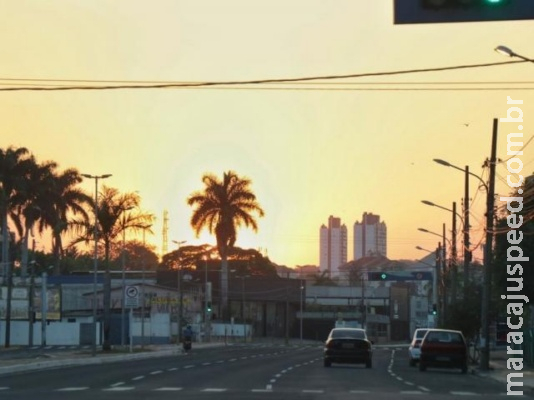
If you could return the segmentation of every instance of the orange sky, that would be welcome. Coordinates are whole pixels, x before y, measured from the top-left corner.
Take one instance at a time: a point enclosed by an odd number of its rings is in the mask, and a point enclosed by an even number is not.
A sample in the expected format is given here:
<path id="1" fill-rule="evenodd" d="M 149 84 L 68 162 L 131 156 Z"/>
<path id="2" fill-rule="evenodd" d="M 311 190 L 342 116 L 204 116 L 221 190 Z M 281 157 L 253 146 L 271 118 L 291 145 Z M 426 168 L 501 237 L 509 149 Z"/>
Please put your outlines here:
<path id="1" fill-rule="evenodd" d="M 158 216 L 151 241 L 161 249 L 163 209 L 169 211 L 169 249 L 173 249 L 171 240 L 186 240 L 191 244 L 214 240 L 207 234 L 196 240 L 189 225 L 191 210 L 184 201 L 192 191 L 203 188 L 200 178 L 205 171 L 220 174 L 231 169 L 254 180 L 252 187 L 267 215 L 259 221 L 259 234 L 241 231 L 236 245 L 266 249 L 272 261 L 283 265 L 318 264 L 318 229 L 331 215 L 340 216 L 349 229 L 349 259 L 352 255 L 352 225 L 366 212 L 378 213 L 388 225 L 388 256 L 392 259 L 425 257 L 415 246 L 435 249 L 438 237 L 416 231 L 420 227 L 439 232 L 444 222 L 450 230 L 451 213 L 421 204 L 423 198 L 448 207 L 455 201 L 460 209 L 464 181 L 461 172 L 432 163 L 432 158 L 441 158 L 487 178 L 481 164 L 489 156 L 492 119 L 506 116 L 506 96 L 524 100 L 524 142 L 533 136 L 529 114 L 534 113 L 532 88 L 533 64 L 337 81 L 332 86 L 318 85 L 278 85 L 276 89 L 263 87 L 46 92 L 0 92 L 2 146 L 28 146 L 39 160 L 54 159 L 62 168 L 75 167 L 88 174 L 114 174 L 105 183 L 125 191 L 139 191 L 144 209 Z M 507 60 L 492 50 L 501 43 L 526 56 L 534 57 L 531 46 L 534 29 L 532 21 L 393 26 L 391 0 L 298 0 L 158 1 L 50 0 L 46 2 L 21 0 L 4 4 L 0 20 L 0 43 L 3 55 L 0 82 L 19 85 L 29 82 L 5 79 L 72 79 L 120 81 L 196 81 L 237 80 L 351 74 L 498 62 Z M 473 200 L 472 243 L 479 244 L 483 236 L 484 196 L 473 179 L 470 190 Z M 506 136 L 515 126 L 500 124 L 498 158 L 506 159 Z M 419 89 L 468 87 L 475 90 L 403 90 L 399 82 L 420 82 Z M 498 164 L 497 193 L 507 195 L 505 164 Z M 525 175 L 533 172 L 532 144 L 524 150 Z M 92 194 L 93 181 L 83 185 Z M 355 87 L 356 81 L 375 84 Z"/>

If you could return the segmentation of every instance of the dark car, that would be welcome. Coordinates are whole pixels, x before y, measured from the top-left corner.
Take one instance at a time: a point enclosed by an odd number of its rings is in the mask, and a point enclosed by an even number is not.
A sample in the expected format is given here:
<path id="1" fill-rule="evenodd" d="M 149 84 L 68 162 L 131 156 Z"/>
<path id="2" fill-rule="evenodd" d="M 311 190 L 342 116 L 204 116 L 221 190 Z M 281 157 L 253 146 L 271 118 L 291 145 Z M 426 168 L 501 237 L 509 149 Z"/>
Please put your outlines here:
<path id="1" fill-rule="evenodd" d="M 367 337 L 365 329 L 355 328 L 334 328 L 331 331 L 325 343 L 324 350 L 324 367 L 330 367 L 332 363 L 359 363 L 364 364 L 368 368 L 372 368 L 372 342 Z"/>
<path id="2" fill-rule="evenodd" d="M 424 371 L 429 367 L 460 368 L 462 373 L 467 373 L 468 354 L 468 350 L 466 341 L 461 331 L 442 329 L 429 329 L 420 345 L 419 370 Z"/>

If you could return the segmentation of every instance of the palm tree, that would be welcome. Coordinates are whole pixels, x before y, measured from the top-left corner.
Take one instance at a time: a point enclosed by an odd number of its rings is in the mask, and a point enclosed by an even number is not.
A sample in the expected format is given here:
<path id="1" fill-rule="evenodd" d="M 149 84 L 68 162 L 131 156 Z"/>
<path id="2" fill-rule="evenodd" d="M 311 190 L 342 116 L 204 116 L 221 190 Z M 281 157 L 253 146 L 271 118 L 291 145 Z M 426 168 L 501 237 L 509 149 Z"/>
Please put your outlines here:
<path id="1" fill-rule="evenodd" d="M 70 168 L 58 174 L 55 174 L 52 180 L 53 185 L 49 193 L 48 206 L 44 208 L 44 212 L 43 219 L 47 226 L 51 228 L 52 232 L 52 249 L 55 261 L 54 272 L 59 274 L 60 270 L 60 262 L 64 251 L 63 247 L 62 234 L 69 228 L 70 224 L 71 216 L 79 215 L 83 221 L 89 222 L 89 216 L 86 210 L 93 205 L 94 199 L 77 186 L 82 182 L 82 178 L 77 169 Z"/>
<path id="2" fill-rule="evenodd" d="M 29 166 L 25 190 L 17 192 L 13 197 L 15 206 L 14 212 L 17 216 L 13 221 L 22 243 L 22 266 L 21 275 L 26 277 L 28 261 L 28 241 L 29 235 L 37 221 L 38 223 L 38 230 L 41 234 L 46 226 L 43 216 L 44 209 L 48 206 L 50 190 L 53 186 L 54 171 L 57 166 L 55 162 L 51 161 L 39 164 L 35 163 Z"/>
<path id="3" fill-rule="evenodd" d="M 104 335 L 103 350 L 111 350 L 110 337 L 110 316 L 111 290 L 110 267 L 110 250 L 112 245 L 124 232 L 129 231 L 137 232 L 142 230 L 150 232 L 150 227 L 154 219 L 153 214 L 146 213 L 139 211 L 140 197 L 137 193 L 127 193 L 121 194 L 117 189 L 104 186 L 99 196 L 97 207 L 98 212 L 96 217 L 99 233 L 98 238 L 103 242 L 104 248 L 104 264 L 105 268 L 103 302 L 104 313 L 103 317 L 104 329 Z M 90 243 L 93 239 L 94 225 L 84 220 L 78 220 L 76 224 L 81 235 L 72 243 L 75 244 L 81 242 Z"/>
<path id="4" fill-rule="evenodd" d="M 256 220 L 251 213 L 257 213 L 259 217 L 264 217 L 264 212 L 257 201 L 255 194 L 250 190 L 251 179 L 240 177 L 233 171 L 228 171 L 223 174 L 222 180 L 213 174 L 205 174 L 202 178 L 205 188 L 201 191 L 197 191 L 190 195 L 187 201 L 189 205 L 194 207 L 193 213 L 190 222 L 197 236 L 205 227 L 211 234 L 215 234 L 218 252 L 221 259 L 221 305 L 223 318 L 227 320 L 228 314 L 228 252 L 234 247 L 237 236 L 237 229 L 242 225 L 250 227 L 256 232 L 258 228 Z"/>
<path id="5" fill-rule="evenodd" d="M 23 147 L 16 148 L 10 147 L 6 149 L 0 149 L 0 216 L 2 224 L 2 268 L 7 271 L 9 267 L 8 253 L 9 249 L 8 240 L 9 235 L 8 228 L 8 219 L 11 218 L 14 222 L 20 226 L 16 209 L 22 194 L 27 192 L 30 172 L 35 164 L 34 158 L 30 155 L 29 150 Z"/>

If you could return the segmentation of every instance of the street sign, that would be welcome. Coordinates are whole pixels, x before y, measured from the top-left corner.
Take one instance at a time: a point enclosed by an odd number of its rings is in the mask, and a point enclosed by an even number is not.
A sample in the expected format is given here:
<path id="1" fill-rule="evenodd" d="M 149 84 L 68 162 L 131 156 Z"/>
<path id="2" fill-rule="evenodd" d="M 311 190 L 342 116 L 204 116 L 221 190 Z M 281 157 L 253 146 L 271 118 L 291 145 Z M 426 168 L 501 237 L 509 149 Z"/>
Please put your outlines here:
<path id="1" fill-rule="evenodd" d="M 125 303 L 125 307 L 130 308 L 135 308 L 139 307 L 139 290 L 137 286 L 126 286 L 125 289 L 125 297 L 124 295 Z"/>

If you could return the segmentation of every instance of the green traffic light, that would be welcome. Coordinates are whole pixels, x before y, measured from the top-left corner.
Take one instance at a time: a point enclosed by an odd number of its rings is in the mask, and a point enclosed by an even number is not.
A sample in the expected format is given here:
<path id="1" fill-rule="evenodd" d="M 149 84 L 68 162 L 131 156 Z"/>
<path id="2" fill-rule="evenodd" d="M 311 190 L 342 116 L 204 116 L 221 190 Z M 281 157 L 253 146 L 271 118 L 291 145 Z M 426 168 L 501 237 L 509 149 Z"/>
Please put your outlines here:
<path id="1" fill-rule="evenodd" d="M 380 278 L 384 280 L 385 279 L 387 278 L 387 274 L 383 273 L 380 275 Z"/>

